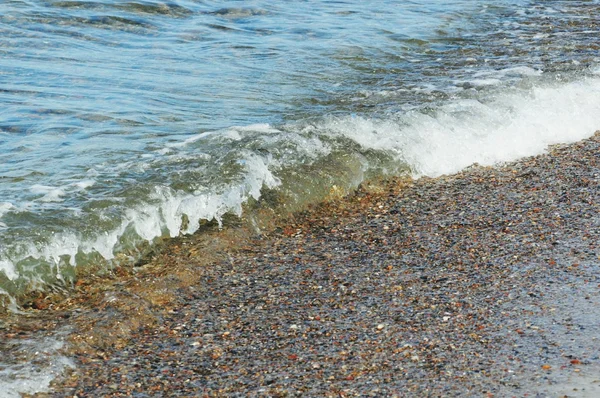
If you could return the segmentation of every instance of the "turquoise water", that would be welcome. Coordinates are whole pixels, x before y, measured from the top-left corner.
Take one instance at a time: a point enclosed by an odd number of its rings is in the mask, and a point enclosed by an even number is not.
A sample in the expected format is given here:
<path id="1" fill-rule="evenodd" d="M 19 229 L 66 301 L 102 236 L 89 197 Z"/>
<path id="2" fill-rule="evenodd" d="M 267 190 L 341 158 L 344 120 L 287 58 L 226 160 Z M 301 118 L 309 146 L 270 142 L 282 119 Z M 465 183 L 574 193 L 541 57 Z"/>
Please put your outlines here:
<path id="1" fill-rule="evenodd" d="M 142 248 L 163 237 L 194 233 L 202 220 L 220 219 L 227 213 L 241 214 L 243 204 L 270 189 L 281 194 L 290 204 L 319 199 L 334 186 L 348 188 L 373 175 L 406 173 L 433 176 L 455 172 L 473 163 L 492 164 L 542 152 L 548 144 L 574 141 L 590 135 L 600 127 L 600 90 L 598 32 L 599 1 L 544 1 L 506 0 L 484 1 L 379 1 L 375 2 L 325 1 L 84 1 L 26 0 L 0 3 L 0 292 L 10 295 L 55 284 L 68 277 L 73 268 L 99 262 L 134 262 Z"/>

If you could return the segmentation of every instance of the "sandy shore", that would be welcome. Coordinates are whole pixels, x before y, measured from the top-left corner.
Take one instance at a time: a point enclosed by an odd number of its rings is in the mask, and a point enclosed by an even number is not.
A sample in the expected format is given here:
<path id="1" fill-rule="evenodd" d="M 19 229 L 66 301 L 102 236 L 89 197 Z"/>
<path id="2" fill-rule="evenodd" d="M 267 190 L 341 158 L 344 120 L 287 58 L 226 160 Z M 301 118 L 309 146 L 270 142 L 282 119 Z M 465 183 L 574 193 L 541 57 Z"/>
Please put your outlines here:
<path id="1" fill-rule="evenodd" d="M 52 396 L 338 396 L 477 396 L 597 396 L 600 386 L 600 248 L 600 136 L 579 143 L 553 148 L 550 153 L 497 168 L 474 167 L 454 176 L 413 181 L 394 179 L 383 184 L 366 185 L 349 198 L 325 203 L 282 222 L 267 235 L 257 234 L 243 227 L 209 231 L 195 237 L 177 240 L 135 270 L 117 269 L 109 276 L 86 275 L 68 300 L 52 303 L 47 310 L 72 328 L 68 348 L 78 368 L 55 383 Z"/>

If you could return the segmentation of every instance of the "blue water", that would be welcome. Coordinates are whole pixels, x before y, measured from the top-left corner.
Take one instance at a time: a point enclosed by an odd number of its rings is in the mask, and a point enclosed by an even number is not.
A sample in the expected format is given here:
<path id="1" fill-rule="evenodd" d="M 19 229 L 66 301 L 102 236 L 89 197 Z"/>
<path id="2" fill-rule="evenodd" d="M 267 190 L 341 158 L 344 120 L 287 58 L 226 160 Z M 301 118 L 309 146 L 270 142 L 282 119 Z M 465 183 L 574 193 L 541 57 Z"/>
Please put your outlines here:
<path id="1" fill-rule="evenodd" d="M 590 135 L 600 127 L 600 88 L 598 61 L 599 1 L 538 1 L 512 0 L 478 1 L 380 1 L 376 2 L 324 1 L 81 1 L 29 0 L 0 3 L 0 287 L 0 292 L 9 295 L 69 282 L 74 267 L 135 261 L 147 246 L 158 239 L 196 232 L 201 220 L 221 219 L 227 213 L 241 215 L 248 200 L 259 199 L 266 189 L 277 192 L 289 206 L 321 199 L 332 189 L 349 190 L 366 178 L 380 174 L 438 175 L 457 171 L 473 163 L 492 164 L 542 152 L 548 144 L 574 141 Z"/>

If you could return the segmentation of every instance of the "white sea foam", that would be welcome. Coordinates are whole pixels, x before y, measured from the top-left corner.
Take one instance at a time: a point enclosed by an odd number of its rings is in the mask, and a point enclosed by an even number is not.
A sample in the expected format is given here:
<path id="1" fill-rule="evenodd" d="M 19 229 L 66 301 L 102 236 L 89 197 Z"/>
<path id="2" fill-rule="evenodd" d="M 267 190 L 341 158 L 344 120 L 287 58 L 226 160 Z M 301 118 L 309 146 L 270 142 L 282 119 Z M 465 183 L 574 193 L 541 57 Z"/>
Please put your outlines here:
<path id="1" fill-rule="evenodd" d="M 0 203 L 0 220 L 3 216 L 3 215 L 15 209 L 15 207 L 12 203 L 6 202 L 2 202 L 4 203 Z M 7 226 L 6 224 L 0 221 L 0 229 L 4 229 L 8 227 Z M 0 262 L 0 270 L 2 269 L 1 264 Z"/>
<path id="2" fill-rule="evenodd" d="M 473 79 L 468 82 L 472 84 L 475 86 L 481 87 L 486 86 L 491 86 L 498 85 L 502 82 L 501 81 L 500 79 L 490 78 L 486 78 L 488 79 Z"/>
<path id="3" fill-rule="evenodd" d="M 525 66 L 516 66 L 518 67 L 513 67 L 501 69 L 498 72 L 499 75 L 504 76 L 541 76 L 543 72 L 540 70 Z"/>
<path id="4" fill-rule="evenodd" d="M 498 86 L 507 82 L 508 81 L 516 81 L 526 77 L 533 77 L 540 76 L 544 73 L 540 70 L 525 66 L 518 66 L 507 68 L 495 70 L 497 69 L 481 70 L 474 73 L 464 81 L 455 81 L 454 83 L 459 86 L 468 83 L 476 87 L 493 86 Z"/>
<path id="5" fill-rule="evenodd" d="M 96 181 L 92 179 L 87 179 L 70 184 L 70 186 L 74 187 L 76 190 L 81 191 L 91 187 L 95 185 Z"/>
<path id="6" fill-rule="evenodd" d="M 218 135 L 218 136 L 232 141 L 236 141 L 240 139 L 244 133 L 276 134 L 282 132 L 269 124 L 260 123 L 262 124 L 253 124 L 245 126 L 233 126 L 224 130 L 203 132 L 192 136 L 182 141 L 165 144 L 165 148 L 158 150 L 159 153 L 165 153 L 174 148 L 181 148 L 194 143 L 200 140 Z"/>
<path id="7" fill-rule="evenodd" d="M 18 275 L 15 271 L 15 268 L 13 263 L 9 261 L 5 260 L 0 260 L 0 271 L 3 271 L 6 276 L 10 279 L 12 280 L 18 277 Z M 2 290 L 0 288 L 0 294 L 2 294 Z"/>
<path id="8" fill-rule="evenodd" d="M 59 336 L 62 332 L 58 332 L 56 337 L 45 337 L 34 340 L 5 341 L 4 343 L 14 346 L 14 351 L 18 353 L 17 360 L 9 364 L 3 364 L 0 368 L 0 398 L 17 398 L 25 394 L 32 394 L 48 392 L 51 381 L 64 372 L 65 367 L 74 368 L 74 362 L 60 353 L 64 344 Z"/>
<path id="9" fill-rule="evenodd" d="M 241 215 L 242 205 L 250 198 L 259 199 L 263 185 L 273 189 L 281 182 L 270 169 L 275 162 L 270 155 L 261 157 L 247 150 L 240 159 L 239 163 L 245 171 L 243 181 L 230 185 L 219 191 L 207 190 L 205 192 L 183 193 L 164 186 L 158 186 L 148 202 L 126 210 L 118 227 L 97 235 L 92 239 L 83 238 L 79 232 L 69 231 L 53 234 L 47 243 L 41 245 L 31 242 L 21 245 L 17 254 L 10 257 L 0 251 L 0 269 L 9 279 L 13 280 L 19 277 L 15 264 L 27 258 L 47 261 L 58 267 L 63 257 L 67 258 L 72 265 L 77 265 L 75 260 L 78 253 L 98 253 L 107 260 L 112 260 L 115 256 L 115 249 L 128 228 L 133 229 L 139 238 L 151 242 L 156 238 L 167 234 L 173 238 L 181 233 L 188 234 L 195 232 L 201 219 L 215 219 L 220 223 L 224 214 L 230 212 Z M 54 187 L 42 186 L 31 187 L 33 192 L 42 194 L 54 191 Z M 184 226 L 182 221 L 185 215 L 189 222 Z"/>
<path id="10" fill-rule="evenodd" d="M 514 90 L 500 94 L 485 101 L 471 100 L 454 101 L 429 114 L 414 111 L 392 120 L 374 120 L 361 117 L 346 117 L 331 119 L 323 126 L 331 135 L 349 137 L 364 147 L 391 153 L 412 168 L 415 176 L 436 176 L 456 172 L 474 163 L 490 165 L 544 152 L 548 145 L 573 142 L 590 136 L 600 128 L 600 79 L 591 77 L 568 83 L 539 85 L 529 89 Z"/>
<path id="11" fill-rule="evenodd" d="M 221 192 L 189 194 L 180 194 L 164 188 L 157 190 L 156 197 L 162 205 L 160 209 L 154 209 L 160 214 L 160 218 L 164 221 L 161 225 L 146 225 L 146 236 L 158 236 L 159 228 L 166 227 L 172 237 L 176 236 L 181 232 L 188 234 L 193 233 L 198 229 L 200 219 L 216 219 L 220 222 L 221 217 L 228 212 L 240 215 L 242 210 L 242 206 L 250 197 L 257 199 L 261 196 L 260 190 L 264 185 L 272 189 L 281 183 L 269 168 L 272 159 L 259 157 L 248 152 L 244 158 L 240 161 L 247 171 L 245 180 L 241 184 L 230 187 Z M 182 229 L 182 218 L 185 214 L 189 220 L 186 227 Z"/>
<path id="12" fill-rule="evenodd" d="M 12 312 L 12 313 L 24 315 L 27 313 L 23 311 L 19 308 L 19 307 L 15 298 L 9 294 L 6 290 L 0 288 L 0 295 L 4 299 L 8 299 L 8 302 L 5 301 L 4 304 L 8 310 Z M 0 384 L 1 386 L 1 381 Z"/>
<path id="13" fill-rule="evenodd" d="M 5 214 L 10 211 L 15 207 L 12 203 L 8 202 L 0 202 L 0 218 Z"/>
<path id="14" fill-rule="evenodd" d="M 214 135 L 217 132 L 213 131 L 209 131 L 207 132 L 199 133 L 182 141 L 171 143 L 165 144 L 165 148 L 158 150 L 159 153 L 166 153 L 172 148 L 178 148 L 183 147 L 190 144 L 207 137 Z"/>
<path id="15" fill-rule="evenodd" d="M 29 188 L 30 192 L 36 197 L 33 201 L 46 202 L 64 202 L 65 197 L 73 193 L 83 191 L 95 185 L 96 181 L 93 179 L 85 179 L 59 186 L 51 186 L 39 184 L 35 184 Z M 0 204 L 0 217 L 2 214 L 2 207 Z M 7 209 L 11 210 L 12 208 Z"/>
<path id="16" fill-rule="evenodd" d="M 289 125 L 277 129 L 268 125 L 234 127 L 207 135 L 198 135 L 181 142 L 185 145 L 171 147 L 176 153 L 135 166 L 142 168 L 154 167 L 152 162 L 166 162 L 190 155 L 187 147 L 202 138 L 234 141 L 247 134 L 257 135 L 265 148 L 270 148 L 271 154 L 242 148 L 237 155 L 243 178 L 220 188 L 201 187 L 190 193 L 158 185 L 149 199 L 124 211 L 117 227 L 92 237 L 84 237 L 77 230 L 56 233 L 43 245 L 26 242 L 9 256 L 0 251 L 0 270 L 11 280 L 19 277 L 15 264 L 27 258 L 46 260 L 57 266 L 65 256 L 75 266 L 76 254 L 97 252 L 108 260 L 113 259 L 120 240 L 128 230 L 134 230 L 140 239 L 150 241 L 165 234 L 172 237 L 195 232 L 201 219 L 220 219 L 227 211 L 240 215 L 243 204 L 250 198 L 259 199 L 262 186 L 273 188 L 282 183 L 275 174 L 277 169 L 327 156 L 338 145 L 327 140 L 332 137 L 346 137 L 366 149 L 389 154 L 410 167 L 415 176 L 436 176 L 455 172 L 474 163 L 489 165 L 543 152 L 551 144 L 576 141 L 592 134 L 600 125 L 596 115 L 600 114 L 600 78 L 590 77 L 567 83 L 536 84 L 527 89 L 511 89 L 486 99 L 456 99 L 428 113 L 414 110 L 381 120 L 356 116 L 336 117 L 314 122 L 302 129 Z M 46 198 L 62 198 L 68 188 L 38 185 L 31 188 L 31 192 Z M 70 184 L 71 189 L 86 189 L 94 184 L 94 178 Z M 513 68 L 501 73 L 516 73 L 535 76 L 537 71 L 526 68 Z M 15 210 L 11 203 L 1 203 L 0 214 Z M 126 166 L 117 165 L 114 167 L 134 167 L 133 163 Z"/>
<path id="17" fill-rule="evenodd" d="M 64 200 L 63 197 L 66 193 L 63 189 L 56 187 L 42 185 L 36 184 L 31 187 L 30 190 L 33 194 L 39 195 L 43 195 L 39 200 L 43 202 L 59 202 Z"/>
<path id="18" fill-rule="evenodd" d="M 149 200 L 125 211 L 117 228 L 84 239 L 78 231 L 56 232 L 44 246 L 26 242 L 11 258 L 0 252 L 0 269 L 10 280 L 19 277 L 14 265 L 25 258 L 42 259 L 57 265 L 65 255 L 74 266 L 77 253 L 97 252 L 108 260 L 113 259 L 120 239 L 129 230 L 134 230 L 139 238 L 149 241 L 166 234 L 172 237 L 195 232 L 201 219 L 220 219 L 227 211 L 240 215 L 243 204 L 251 197 L 259 199 L 262 186 L 273 188 L 282 183 L 274 173 L 281 167 L 325 156 L 331 152 L 336 144 L 326 143 L 326 137 L 345 137 L 368 149 L 390 154 L 413 170 L 414 176 L 437 176 L 458 171 L 474 163 L 489 165 L 543 152 L 550 144 L 572 142 L 589 136 L 600 127 L 597 116 L 600 112 L 600 78 L 590 77 L 569 83 L 538 84 L 526 89 L 512 89 L 483 100 L 467 99 L 455 100 L 428 113 L 414 110 L 382 120 L 353 116 L 331 118 L 314 123 L 303 129 L 287 126 L 277 129 L 268 125 L 234 127 L 207 135 L 199 135 L 183 141 L 181 146 L 172 146 L 176 153 L 161 157 L 163 161 L 190 154 L 180 151 L 202 138 L 234 141 L 247 134 L 257 134 L 264 146 L 271 149 L 272 154 L 260 154 L 244 148 L 238 155 L 238 163 L 244 170 L 242 179 L 221 188 L 199 188 L 194 192 L 184 192 L 158 185 Z M 66 187 L 36 185 L 30 190 L 46 200 L 63 198 Z M 536 76 L 537 71 L 526 68 L 512 68 L 501 73 L 516 73 Z M 74 183 L 70 189 L 85 189 L 93 185 L 94 179 Z M 2 203 L 0 213 L 15 210 L 11 203 Z"/>

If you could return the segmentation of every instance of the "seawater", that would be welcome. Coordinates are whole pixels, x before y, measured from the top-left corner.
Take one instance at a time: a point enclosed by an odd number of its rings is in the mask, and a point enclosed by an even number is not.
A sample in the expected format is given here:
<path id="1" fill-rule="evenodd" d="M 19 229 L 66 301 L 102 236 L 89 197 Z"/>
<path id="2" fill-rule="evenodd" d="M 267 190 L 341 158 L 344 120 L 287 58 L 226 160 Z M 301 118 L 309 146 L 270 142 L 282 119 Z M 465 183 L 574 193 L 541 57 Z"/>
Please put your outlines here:
<path id="1" fill-rule="evenodd" d="M 227 213 L 240 215 L 245 202 L 260 198 L 265 190 L 276 191 L 290 204 L 319 199 L 332 187 L 352 188 L 369 176 L 404 173 L 432 176 L 455 172 L 474 163 L 493 164 L 543 152 L 549 144 L 574 141 L 589 136 L 600 127 L 600 80 L 598 36 L 600 5 L 598 1 L 497 0 L 493 1 L 379 1 L 375 2 L 325 1 L 224 1 L 11 0 L 0 3 L 0 282 L 0 292 L 9 296 L 68 282 L 74 268 L 99 263 L 135 261 L 145 247 L 162 238 L 194 233 L 202 220 L 220 220 Z"/>

